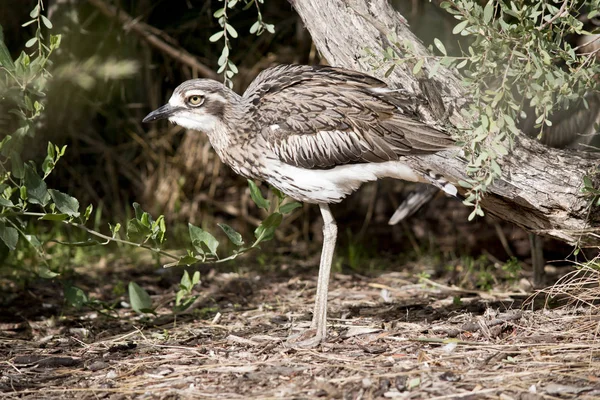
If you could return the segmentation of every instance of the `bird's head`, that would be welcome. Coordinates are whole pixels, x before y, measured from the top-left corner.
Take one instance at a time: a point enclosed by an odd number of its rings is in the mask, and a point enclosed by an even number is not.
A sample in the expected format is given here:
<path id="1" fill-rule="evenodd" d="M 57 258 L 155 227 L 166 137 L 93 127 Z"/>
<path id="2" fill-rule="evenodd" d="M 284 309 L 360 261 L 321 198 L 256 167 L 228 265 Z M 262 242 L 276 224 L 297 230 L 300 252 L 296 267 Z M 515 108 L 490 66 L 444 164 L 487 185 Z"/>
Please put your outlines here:
<path id="1" fill-rule="evenodd" d="M 221 122 L 225 120 L 227 111 L 235 100 L 232 97 L 237 95 L 222 84 L 216 81 L 205 79 L 193 79 L 185 82 L 177 87 L 168 102 L 163 106 L 148 114 L 143 120 L 143 122 L 149 122 L 161 119 L 167 119 L 171 122 L 181 126 L 185 128 L 200 131 L 209 134 L 213 132 Z"/>

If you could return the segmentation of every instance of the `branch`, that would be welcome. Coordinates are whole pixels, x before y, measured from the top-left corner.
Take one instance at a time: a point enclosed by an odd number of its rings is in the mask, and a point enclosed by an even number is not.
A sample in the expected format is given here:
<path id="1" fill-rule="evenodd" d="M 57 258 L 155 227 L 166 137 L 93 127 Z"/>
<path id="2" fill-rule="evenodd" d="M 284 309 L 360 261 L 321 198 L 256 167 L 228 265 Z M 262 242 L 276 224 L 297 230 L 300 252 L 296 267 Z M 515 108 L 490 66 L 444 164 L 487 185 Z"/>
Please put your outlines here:
<path id="1" fill-rule="evenodd" d="M 374 75 L 385 81 L 392 87 L 399 87 L 427 98 L 430 104 L 419 110 L 423 119 L 430 123 L 439 123 L 441 115 L 450 114 L 450 123 L 456 127 L 470 125 L 458 111 L 468 100 L 455 71 L 441 67 L 433 78 L 426 78 L 428 69 L 432 66 L 430 55 L 420 41 L 410 31 L 404 18 L 392 8 L 387 0 L 290 0 L 309 31 L 317 48 L 330 64 L 345 67 Z M 522 134 L 517 138 L 514 150 L 500 161 L 503 171 L 503 178 L 498 180 L 489 190 L 481 206 L 490 214 L 534 232 L 559 239 L 572 244 L 593 245 L 600 243 L 600 213 L 597 208 L 590 209 L 590 198 L 581 192 L 584 175 L 598 176 L 599 172 L 600 158 L 595 154 L 548 148 Z M 386 37 L 394 33 L 400 42 L 410 42 L 414 48 L 414 54 L 424 58 L 423 72 L 418 77 L 412 74 L 413 63 L 408 62 L 396 67 L 389 77 L 384 76 L 384 69 L 373 71 L 372 60 L 365 50 L 369 49 L 375 55 L 382 54 L 387 47 L 393 46 Z M 447 151 L 424 157 L 410 156 L 405 161 L 416 170 L 424 171 L 429 169 L 442 174 L 449 180 L 455 183 L 466 178 L 466 162 L 456 157 L 456 151 Z"/>
<path id="2" fill-rule="evenodd" d="M 106 3 L 102 0 L 88 0 L 88 2 L 98 9 L 100 12 L 110 18 L 115 18 L 119 20 L 123 26 L 125 30 L 130 30 L 139 36 L 151 45 L 174 59 L 198 72 L 201 77 L 218 80 L 219 76 L 210 68 L 200 62 L 195 56 L 183 49 L 174 46 L 164 41 L 155 34 L 155 29 L 149 25 L 134 19 L 122 10 Z M 167 42 L 175 43 L 176 40 L 163 33 L 161 35 Z"/>
<path id="3" fill-rule="evenodd" d="M 559 18 L 568 15 L 567 4 L 568 6 L 569 0 L 564 0 L 562 5 L 558 12 L 550 19 L 537 28 L 541 31 L 543 30 Z"/>

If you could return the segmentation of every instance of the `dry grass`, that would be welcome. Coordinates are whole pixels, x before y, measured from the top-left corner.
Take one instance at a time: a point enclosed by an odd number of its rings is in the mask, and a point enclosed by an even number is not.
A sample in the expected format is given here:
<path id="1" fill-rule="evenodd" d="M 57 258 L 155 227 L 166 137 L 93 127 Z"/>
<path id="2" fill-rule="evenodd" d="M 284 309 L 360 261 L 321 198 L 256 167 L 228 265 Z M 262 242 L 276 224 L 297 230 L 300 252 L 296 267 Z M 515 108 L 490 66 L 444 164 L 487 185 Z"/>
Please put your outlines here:
<path id="1" fill-rule="evenodd" d="M 520 291 L 486 292 L 462 291 L 439 282 L 417 283 L 413 272 L 385 273 L 370 278 L 354 274 L 334 274 L 330 296 L 329 340 L 320 348 L 308 351 L 289 347 L 284 340 L 293 331 L 307 326 L 315 287 L 314 273 L 298 265 L 283 263 L 280 274 L 206 272 L 201 295 L 191 313 L 174 318 L 166 308 L 159 309 L 159 318 L 145 322 L 126 308 L 118 309 L 119 319 L 107 319 L 93 312 L 62 318 L 33 317 L 22 317 L 20 323 L 3 323 L 0 345 L 2 356 L 0 388 L 4 398 L 151 398 L 162 399 L 187 398 L 309 398 L 506 399 L 600 398 L 600 318 L 597 307 L 576 304 L 553 310 L 519 306 L 528 295 Z M 154 302 L 168 305 L 173 289 L 162 289 L 156 277 L 149 276 L 147 282 L 154 282 Z"/>

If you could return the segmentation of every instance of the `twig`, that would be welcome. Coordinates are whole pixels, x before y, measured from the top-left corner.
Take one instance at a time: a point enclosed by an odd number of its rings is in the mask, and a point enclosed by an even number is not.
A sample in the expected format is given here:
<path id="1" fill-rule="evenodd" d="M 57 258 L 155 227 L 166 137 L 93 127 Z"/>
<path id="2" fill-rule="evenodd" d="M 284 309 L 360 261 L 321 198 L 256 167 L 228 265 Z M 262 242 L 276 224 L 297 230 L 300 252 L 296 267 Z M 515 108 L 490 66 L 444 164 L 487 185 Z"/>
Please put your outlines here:
<path id="1" fill-rule="evenodd" d="M 437 344 L 444 345 L 452 343 L 456 343 L 457 345 L 478 346 L 482 346 L 487 345 L 487 343 L 470 341 L 466 341 L 453 339 L 429 338 L 425 337 L 419 337 L 417 338 L 409 338 L 408 341 L 416 342 L 431 343 Z M 394 337 L 389 337 L 392 338 Z"/>
<path id="2" fill-rule="evenodd" d="M 111 242 L 119 243 L 135 247 L 140 247 L 146 249 L 164 256 L 178 261 L 180 257 L 169 253 L 160 249 L 155 248 L 151 246 L 144 244 L 137 243 L 126 240 L 121 239 L 114 237 L 108 236 L 87 227 L 85 225 L 74 222 L 68 221 L 60 221 L 67 225 L 75 227 L 83 230 L 92 235 L 107 241 L 104 244 Z M 45 213 L 27 212 L 10 212 L 3 215 L 12 216 L 19 216 L 42 217 L 46 215 Z"/>
<path id="3" fill-rule="evenodd" d="M 540 31 L 544 29 L 549 25 L 551 24 L 559 18 L 567 14 L 568 12 L 566 9 L 568 4 L 570 0 L 565 0 L 561 6 L 561 7 L 557 13 L 549 20 L 543 24 L 537 29 L 540 30 Z"/>
<path id="4" fill-rule="evenodd" d="M 118 18 L 125 30 L 130 30 L 137 34 L 150 44 L 171 57 L 197 71 L 202 77 L 218 80 L 219 76 L 211 69 L 199 61 L 195 56 L 183 49 L 175 47 L 167 43 L 155 34 L 156 29 L 147 24 L 134 19 L 122 10 L 107 4 L 102 0 L 88 0 L 88 2 L 98 9 L 102 13 L 111 18 Z M 161 35 L 169 42 L 175 42 L 175 40 L 165 34 Z"/>

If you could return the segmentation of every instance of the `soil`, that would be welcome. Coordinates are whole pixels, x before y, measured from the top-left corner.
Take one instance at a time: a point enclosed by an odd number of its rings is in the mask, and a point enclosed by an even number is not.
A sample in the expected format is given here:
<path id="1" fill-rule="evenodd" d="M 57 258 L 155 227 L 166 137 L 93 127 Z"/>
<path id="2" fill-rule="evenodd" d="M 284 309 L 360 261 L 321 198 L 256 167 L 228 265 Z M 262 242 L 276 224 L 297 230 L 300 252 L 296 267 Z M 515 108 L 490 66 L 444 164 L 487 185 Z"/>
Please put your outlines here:
<path id="1" fill-rule="evenodd" d="M 114 301 L 113 311 L 99 305 L 77 309 L 65 307 L 60 286 L 44 284 L 5 294 L 7 298 L 0 322 L 0 397 L 26 399 L 189 399 L 282 399 L 329 398 L 352 399 L 390 398 L 409 399 L 600 399 L 600 313 L 595 305 L 576 301 L 550 309 L 542 292 L 532 300 L 531 292 L 519 288 L 524 282 L 494 286 L 493 291 L 464 290 L 449 284 L 445 276 L 429 279 L 422 272 L 432 268 L 426 263 L 396 266 L 395 271 L 376 271 L 360 274 L 346 269 L 333 274 L 330 287 L 327 341 L 315 349 L 298 349 L 286 342 L 287 336 L 309 326 L 316 285 L 315 257 L 303 262 L 278 262 L 273 267 L 242 268 L 237 272 L 223 272 L 214 268 L 203 270 L 196 301 L 184 314 L 172 315 L 173 300 L 181 270 L 129 269 L 117 265 L 88 268 L 97 272 L 81 274 L 77 283 L 94 298 Z M 122 282 L 132 278 L 151 294 L 157 315 L 139 316 L 126 303 L 127 296 L 114 290 Z"/>

